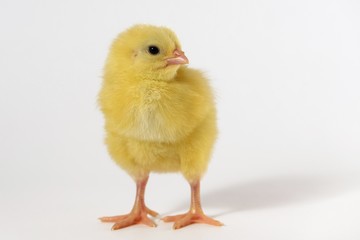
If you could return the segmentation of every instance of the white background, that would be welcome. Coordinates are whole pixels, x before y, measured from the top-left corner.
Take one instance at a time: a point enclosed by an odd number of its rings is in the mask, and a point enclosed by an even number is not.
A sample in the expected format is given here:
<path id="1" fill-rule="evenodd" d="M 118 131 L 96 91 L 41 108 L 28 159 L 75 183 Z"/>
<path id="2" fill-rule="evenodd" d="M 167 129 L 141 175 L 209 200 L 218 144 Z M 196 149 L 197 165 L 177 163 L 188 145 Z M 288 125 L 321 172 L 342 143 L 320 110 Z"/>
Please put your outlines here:
<path id="1" fill-rule="evenodd" d="M 300 1 L 268 0 L 218 1 L 66 1 L 30 1 L 0 0 L 0 238 L 8 240 L 19 239 L 228 239 L 271 239 L 282 240 L 307 239 L 326 240 L 339 239 L 360 240 L 360 82 L 360 2 L 356 0 L 306 0 Z M 169 26 L 177 33 L 192 66 L 206 71 L 217 93 L 220 135 L 209 170 L 202 182 L 203 205 L 207 213 L 226 224 L 220 228 L 203 225 L 194 225 L 174 232 L 169 224 L 158 221 L 158 228 L 139 226 L 110 232 L 111 224 L 100 223 L 96 217 L 127 213 L 132 206 L 135 190 L 132 180 L 111 161 L 103 143 L 103 119 L 95 103 L 101 80 L 102 68 L 110 43 L 118 33 L 137 22 Z M 186 181 L 178 174 L 153 175 L 150 179 L 146 196 L 148 205 L 163 215 L 187 211 L 190 194 Z"/>

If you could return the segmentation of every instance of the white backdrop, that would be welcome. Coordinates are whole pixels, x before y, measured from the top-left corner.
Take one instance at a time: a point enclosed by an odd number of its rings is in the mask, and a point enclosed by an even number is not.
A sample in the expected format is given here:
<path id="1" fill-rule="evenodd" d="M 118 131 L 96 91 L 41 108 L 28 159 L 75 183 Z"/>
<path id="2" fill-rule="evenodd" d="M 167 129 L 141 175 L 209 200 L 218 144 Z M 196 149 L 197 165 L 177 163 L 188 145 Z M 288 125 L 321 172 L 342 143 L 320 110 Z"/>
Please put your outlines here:
<path id="1" fill-rule="evenodd" d="M 278 0 L 208 1 L 41 1 L 22 1 L 0 0 L 0 238 L 8 240 L 19 239 L 227 239 L 317 239 L 360 239 L 360 149 L 360 2 L 356 0 L 314 0 L 294 1 Z M 170 225 L 157 220 L 159 227 L 154 229 L 143 226 L 137 226 L 114 232 L 110 231 L 111 224 L 98 223 L 97 217 L 125 213 L 131 208 L 135 192 L 133 181 L 111 161 L 103 144 L 103 119 L 96 105 L 96 98 L 101 82 L 102 67 L 111 41 L 121 31 L 137 22 L 168 26 L 177 33 L 192 66 L 206 71 L 217 93 L 220 134 L 209 170 L 202 182 L 203 204 L 207 213 L 226 224 L 220 228 L 197 224 L 174 232 Z M 150 179 L 146 195 L 148 206 L 164 215 L 187 211 L 190 194 L 186 181 L 178 174 L 153 175 Z"/>

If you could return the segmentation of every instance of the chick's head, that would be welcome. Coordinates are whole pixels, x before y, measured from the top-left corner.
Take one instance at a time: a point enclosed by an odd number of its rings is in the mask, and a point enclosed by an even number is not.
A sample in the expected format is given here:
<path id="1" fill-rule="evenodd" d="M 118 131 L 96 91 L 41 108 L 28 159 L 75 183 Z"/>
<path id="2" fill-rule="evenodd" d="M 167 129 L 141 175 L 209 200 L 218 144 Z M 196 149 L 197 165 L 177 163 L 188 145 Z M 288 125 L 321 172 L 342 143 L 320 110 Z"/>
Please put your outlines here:
<path id="1" fill-rule="evenodd" d="M 148 25 L 136 25 L 120 34 L 114 42 L 109 57 L 109 63 L 119 69 L 132 72 L 134 75 L 142 79 L 167 80 L 173 79 L 177 72 L 177 71 L 182 64 L 187 64 L 188 60 L 181 48 L 181 46 L 177 37 L 170 29 L 163 27 L 159 27 Z"/>

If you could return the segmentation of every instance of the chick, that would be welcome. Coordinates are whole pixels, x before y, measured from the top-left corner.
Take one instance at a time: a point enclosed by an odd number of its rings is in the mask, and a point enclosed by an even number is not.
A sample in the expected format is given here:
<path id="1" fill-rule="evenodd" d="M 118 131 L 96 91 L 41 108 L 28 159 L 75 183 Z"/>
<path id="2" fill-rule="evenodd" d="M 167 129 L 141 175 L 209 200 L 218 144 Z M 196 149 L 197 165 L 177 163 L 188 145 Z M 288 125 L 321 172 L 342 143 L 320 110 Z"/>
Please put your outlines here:
<path id="1" fill-rule="evenodd" d="M 218 226 L 223 224 L 203 214 L 200 202 L 200 180 L 206 170 L 217 134 L 216 113 L 212 91 L 207 80 L 200 71 L 183 66 L 189 62 L 183 51 L 176 35 L 169 28 L 146 25 L 135 25 L 118 36 L 112 44 L 104 69 L 103 85 L 99 94 L 99 104 L 105 118 L 106 143 L 109 153 L 115 162 L 133 178 L 137 187 L 135 203 L 130 213 L 125 215 L 99 218 L 104 222 L 114 222 L 112 229 L 114 230 L 140 223 L 155 227 L 155 223 L 149 218 L 148 214 L 155 217 L 157 213 L 146 206 L 144 200 L 144 193 L 150 172 L 181 172 L 190 185 L 191 189 L 191 201 L 190 210 L 185 214 L 163 217 L 164 222 L 174 222 L 174 230 L 195 223 L 205 223 Z"/>

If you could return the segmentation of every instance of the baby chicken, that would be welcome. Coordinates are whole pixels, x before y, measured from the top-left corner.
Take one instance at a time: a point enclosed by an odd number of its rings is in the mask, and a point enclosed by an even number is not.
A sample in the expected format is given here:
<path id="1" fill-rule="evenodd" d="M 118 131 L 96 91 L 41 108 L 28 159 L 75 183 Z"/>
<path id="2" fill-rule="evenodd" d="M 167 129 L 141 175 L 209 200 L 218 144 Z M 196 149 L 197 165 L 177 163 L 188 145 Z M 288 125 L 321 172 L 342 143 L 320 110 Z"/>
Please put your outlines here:
<path id="1" fill-rule="evenodd" d="M 104 222 L 114 222 L 112 229 L 114 230 L 140 223 L 153 227 L 157 225 L 147 216 L 158 216 L 156 212 L 146 207 L 144 200 L 144 193 L 150 172 L 181 172 L 191 186 L 191 201 L 190 210 L 185 214 L 163 217 L 164 222 L 174 222 L 174 230 L 195 223 L 205 223 L 218 226 L 223 224 L 203 214 L 200 202 L 200 180 L 206 170 L 217 134 L 216 119 L 216 113 L 212 92 L 207 80 L 200 71 L 183 66 L 189 62 L 183 51 L 176 35 L 169 28 L 146 25 L 136 25 L 117 36 L 112 45 L 104 69 L 103 85 L 99 94 L 99 103 L 105 118 L 106 142 L 109 153 L 116 163 L 128 173 L 134 180 L 137 188 L 134 206 L 129 214 L 124 215 L 99 218 Z"/>

